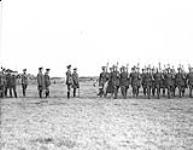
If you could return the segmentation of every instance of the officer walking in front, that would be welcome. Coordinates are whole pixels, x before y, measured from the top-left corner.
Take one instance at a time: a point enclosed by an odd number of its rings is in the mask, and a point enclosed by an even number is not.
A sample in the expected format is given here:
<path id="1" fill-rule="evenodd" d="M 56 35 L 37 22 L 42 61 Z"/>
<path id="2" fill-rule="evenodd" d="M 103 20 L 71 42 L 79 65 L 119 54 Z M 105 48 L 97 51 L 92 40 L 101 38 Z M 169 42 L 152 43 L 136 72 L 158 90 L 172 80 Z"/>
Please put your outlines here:
<path id="1" fill-rule="evenodd" d="M 77 72 L 77 68 L 75 68 L 73 69 L 72 78 L 72 83 L 73 93 L 73 97 L 77 97 L 76 96 L 77 89 L 79 89 L 79 77 Z"/>
<path id="2" fill-rule="evenodd" d="M 11 76 L 11 83 L 10 81 L 11 85 L 10 84 L 11 88 L 11 98 L 12 96 L 12 91 L 13 91 L 15 99 L 16 97 L 17 99 L 17 90 L 16 92 L 17 88 L 17 73 L 15 72 L 13 72 Z"/>
<path id="3" fill-rule="evenodd" d="M 39 70 L 39 71 L 37 75 L 37 82 L 38 86 L 37 89 L 38 87 L 39 97 L 42 98 L 42 94 L 44 87 L 44 76 L 42 72 L 43 68 L 44 67 L 40 67 Z"/>
<path id="4" fill-rule="evenodd" d="M 49 87 L 51 84 L 50 76 L 49 75 L 50 70 L 51 69 L 47 68 L 45 74 L 44 73 L 44 78 L 45 92 L 45 98 L 48 98 L 50 93 Z"/>
<path id="5" fill-rule="evenodd" d="M 71 69 L 71 65 L 68 65 L 67 67 L 66 78 L 67 92 L 67 98 L 70 99 L 70 95 L 72 83 L 72 76 Z"/>
<path id="6" fill-rule="evenodd" d="M 125 66 L 121 66 L 123 67 L 119 70 L 121 70 L 120 77 L 120 86 L 122 95 L 125 100 L 127 97 L 127 93 L 129 86 L 129 76 L 127 71 L 126 70 Z"/>
<path id="7" fill-rule="evenodd" d="M 21 81 L 23 94 L 24 98 L 26 96 L 26 92 L 28 84 L 28 79 L 27 72 L 26 74 L 27 69 L 23 69 L 23 74 L 21 76 Z"/>

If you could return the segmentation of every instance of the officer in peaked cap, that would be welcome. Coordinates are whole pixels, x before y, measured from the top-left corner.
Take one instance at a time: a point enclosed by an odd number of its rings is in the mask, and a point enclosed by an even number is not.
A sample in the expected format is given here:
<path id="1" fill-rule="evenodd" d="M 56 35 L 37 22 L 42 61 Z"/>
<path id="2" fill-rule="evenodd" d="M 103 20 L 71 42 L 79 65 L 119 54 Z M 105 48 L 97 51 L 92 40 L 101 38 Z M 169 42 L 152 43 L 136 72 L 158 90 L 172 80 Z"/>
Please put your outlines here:
<path id="1" fill-rule="evenodd" d="M 26 71 L 28 70 L 26 69 L 27 68 L 23 69 L 23 74 L 21 76 L 21 80 L 22 86 L 23 96 L 25 97 L 26 96 L 26 92 L 28 84 L 28 77 Z"/>
<path id="2" fill-rule="evenodd" d="M 76 93 L 78 88 L 79 88 L 79 76 L 77 72 L 77 68 L 75 68 L 73 69 L 72 78 L 72 83 L 73 93 L 73 97 L 76 97 Z"/>
<path id="3" fill-rule="evenodd" d="M 50 70 L 51 69 L 47 68 L 45 74 L 44 73 L 44 78 L 45 92 L 45 98 L 49 97 L 49 93 L 50 93 L 49 87 L 51 84 L 50 76 L 49 75 Z"/>
<path id="4" fill-rule="evenodd" d="M 67 97 L 69 100 L 70 96 L 71 89 L 72 83 L 72 76 L 71 69 L 71 65 L 68 65 L 67 68 L 66 74 L 66 78 L 67 92 Z"/>
<path id="5" fill-rule="evenodd" d="M 39 67 L 38 69 L 39 71 L 37 75 L 37 83 L 38 87 L 39 97 L 42 98 L 42 94 L 44 87 L 44 76 L 42 71 L 43 69 L 43 67 Z"/>

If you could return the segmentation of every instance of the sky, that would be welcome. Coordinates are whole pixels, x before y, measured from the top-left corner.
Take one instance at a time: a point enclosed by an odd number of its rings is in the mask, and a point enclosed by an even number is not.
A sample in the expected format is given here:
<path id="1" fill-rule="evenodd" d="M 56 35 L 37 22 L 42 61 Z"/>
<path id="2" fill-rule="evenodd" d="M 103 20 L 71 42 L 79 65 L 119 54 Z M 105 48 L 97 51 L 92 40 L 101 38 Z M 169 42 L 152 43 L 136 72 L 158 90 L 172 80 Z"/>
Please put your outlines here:
<path id="1" fill-rule="evenodd" d="M 101 66 L 110 63 L 110 65 L 119 61 L 120 66 L 128 64 L 131 66 L 140 62 L 140 66 L 147 64 L 152 64 L 157 65 L 159 61 L 166 64 L 170 63 L 176 65 L 180 63 L 185 65 L 193 63 L 193 0 L 114 0 L 32 0 L 5 0 L 1 3 L 0 12 L 0 38 L 0 64 L 7 67 L 17 70 L 21 72 L 23 68 L 27 68 L 29 73 L 37 74 L 37 68 L 41 66 L 45 68 L 51 68 L 51 76 L 65 76 L 66 68 L 67 64 L 72 64 L 73 67 L 77 67 L 80 76 L 89 76 L 98 75 L 101 70 Z"/>

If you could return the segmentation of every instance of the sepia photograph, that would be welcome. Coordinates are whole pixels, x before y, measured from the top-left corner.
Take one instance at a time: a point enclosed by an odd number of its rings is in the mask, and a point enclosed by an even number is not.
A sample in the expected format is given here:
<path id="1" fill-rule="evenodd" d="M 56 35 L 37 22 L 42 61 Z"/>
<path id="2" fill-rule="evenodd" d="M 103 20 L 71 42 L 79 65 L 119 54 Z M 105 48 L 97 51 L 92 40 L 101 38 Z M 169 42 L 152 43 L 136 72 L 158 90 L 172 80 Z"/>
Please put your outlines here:
<path id="1" fill-rule="evenodd" d="M 0 150 L 193 150 L 193 0 L 78 0 L 0 0 Z"/>

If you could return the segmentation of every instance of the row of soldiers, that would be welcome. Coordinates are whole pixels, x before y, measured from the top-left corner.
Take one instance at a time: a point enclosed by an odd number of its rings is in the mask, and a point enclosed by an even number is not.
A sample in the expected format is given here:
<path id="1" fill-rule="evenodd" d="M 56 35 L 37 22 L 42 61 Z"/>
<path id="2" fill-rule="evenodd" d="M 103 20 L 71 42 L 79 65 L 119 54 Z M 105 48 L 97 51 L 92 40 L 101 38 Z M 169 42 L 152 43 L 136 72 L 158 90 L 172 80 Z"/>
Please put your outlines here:
<path id="1" fill-rule="evenodd" d="M 178 94 L 179 98 L 184 97 L 186 89 L 189 89 L 189 97 L 192 98 L 193 82 L 193 69 L 190 65 L 189 67 L 189 71 L 190 72 L 186 73 L 181 64 L 177 69 L 178 71 L 175 70 L 174 67 L 170 68 L 170 66 L 166 67 L 162 70 L 160 66 L 157 68 L 155 67 L 151 68 L 151 66 L 146 67 L 142 68 L 141 72 L 140 69 L 139 65 L 133 67 L 132 66 L 130 74 L 129 71 L 128 66 L 122 66 L 118 71 L 118 65 L 113 65 L 113 66 L 109 68 L 109 72 L 108 67 L 104 66 L 102 68 L 102 72 L 100 73 L 99 82 L 99 92 L 98 94 L 101 98 L 102 96 L 106 97 L 108 93 L 111 93 L 111 96 L 114 96 L 115 100 L 117 98 L 119 89 L 121 90 L 121 95 L 122 93 L 123 98 L 127 98 L 127 91 L 131 85 L 133 97 L 138 97 L 140 88 L 142 87 L 144 96 L 145 96 L 149 99 L 153 96 L 157 95 L 158 100 L 160 97 L 161 89 L 164 97 L 166 92 L 167 90 L 167 94 L 168 98 L 175 97 L 176 95 L 176 89 L 178 89 Z"/>

